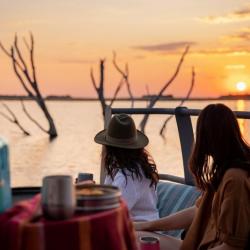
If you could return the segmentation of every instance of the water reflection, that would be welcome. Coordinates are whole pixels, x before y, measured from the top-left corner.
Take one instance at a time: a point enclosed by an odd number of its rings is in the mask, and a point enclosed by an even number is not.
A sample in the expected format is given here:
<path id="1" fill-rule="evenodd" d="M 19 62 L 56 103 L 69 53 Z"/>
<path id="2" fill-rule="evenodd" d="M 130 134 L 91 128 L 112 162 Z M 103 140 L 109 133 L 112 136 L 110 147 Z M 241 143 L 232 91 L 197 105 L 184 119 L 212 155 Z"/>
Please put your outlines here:
<path id="1" fill-rule="evenodd" d="M 96 181 L 99 181 L 100 167 L 100 145 L 93 142 L 94 135 L 103 128 L 103 122 L 100 110 L 99 103 L 90 101 L 76 102 L 62 101 L 48 102 L 49 107 L 52 112 L 58 128 L 59 135 L 57 139 L 49 143 L 47 135 L 43 134 L 37 127 L 30 123 L 30 121 L 20 109 L 20 105 L 19 101 L 8 101 L 7 104 L 19 116 L 22 123 L 33 135 L 29 137 L 24 137 L 17 127 L 10 125 L 8 120 L 4 119 L 0 119 L 0 137 L 3 136 L 8 139 L 10 150 L 11 182 L 13 187 L 22 186 L 41 186 L 42 177 L 47 175 L 68 174 L 76 177 L 79 172 L 92 172 Z M 168 139 L 167 146 L 158 134 L 158 129 L 160 128 L 165 117 L 157 115 L 150 118 L 146 131 L 150 139 L 150 143 L 148 149 L 152 154 L 155 160 L 160 173 L 166 173 L 183 177 L 182 158 L 177 126 L 174 118 L 168 125 L 168 130 L 166 135 Z M 246 111 L 250 111 L 250 100 L 240 101 L 231 100 L 224 103 L 233 110 Z M 245 139 L 250 142 L 249 134 L 250 128 L 249 120 L 239 120 L 240 127 Z M 201 109 L 208 105 L 211 102 L 203 101 L 194 101 L 185 103 L 188 108 Z M 25 103 L 29 111 L 33 114 L 35 119 L 42 120 L 35 103 L 29 101 Z M 177 101 L 168 102 L 160 102 L 157 107 L 166 107 L 173 108 L 180 103 Z M 116 102 L 117 107 L 130 107 L 130 102 Z M 136 123 L 138 125 L 142 117 L 134 115 Z M 195 129 L 197 117 L 193 117 L 192 122 Z M 144 107 L 144 103 L 138 102 L 136 107 Z"/>
<path id="2" fill-rule="evenodd" d="M 244 119 L 238 119 L 238 121 L 242 135 L 245 137 L 246 137 L 246 120 Z M 237 111 L 245 111 L 246 108 L 246 104 L 244 100 L 237 100 L 236 105 Z"/>

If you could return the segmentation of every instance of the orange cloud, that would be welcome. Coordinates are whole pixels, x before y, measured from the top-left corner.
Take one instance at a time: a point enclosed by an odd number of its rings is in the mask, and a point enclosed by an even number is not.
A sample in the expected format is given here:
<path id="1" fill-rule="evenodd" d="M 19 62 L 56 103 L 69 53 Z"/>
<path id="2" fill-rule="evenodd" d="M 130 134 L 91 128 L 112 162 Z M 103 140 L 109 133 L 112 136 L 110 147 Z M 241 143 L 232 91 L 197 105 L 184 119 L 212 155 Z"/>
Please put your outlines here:
<path id="1" fill-rule="evenodd" d="M 197 50 L 190 53 L 201 55 L 221 55 L 236 56 L 249 55 L 250 53 L 250 48 L 245 48 L 241 47 L 243 48 L 214 48 L 202 50 Z"/>
<path id="2" fill-rule="evenodd" d="M 144 55 L 136 55 L 134 56 L 133 57 L 133 58 L 139 60 L 146 59 L 146 56 Z"/>
<path id="3" fill-rule="evenodd" d="M 226 36 L 223 37 L 223 40 L 227 41 L 231 42 L 229 41 L 234 41 L 234 40 L 238 41 L 249 42 L 250 38 L 250 27 L 245 27 L 247 28 L 244 28 L 240 31 L 230 35 Z"/>
<path id="4" fill-rule="evenodd" d="M 245 69 L 246 67 L 246 65 L 242 64 L 228 64 L 230 65 L 226 65 L 225 68 L 228 70 L 232 70 Z"/>
<path id="5" fill-rule="evenodd" d="M 166 43 L 151 45 L 135 46 L 132 48 L 153 52 L 175 52 L 179 50 L 180 49 L 184 48 L 184 47 L 189 45 L 190 46 L 195 45 L 198 43 L 191 41 L 178 41 L 180 42 Z"/>
<path id="6" fill-rule="evenodd" d="M 71 64 L 92 64 L 96 62 L 97 61 L 91 60 L 87 60 L 75 58 L 65 58 L 63 59 L 58 59 L 59 64 L 60 63 Z"/>
<path id="7" fill-rule="evenodd" d="M 243 21 L 250 20 L 250 5 L 247 5 L 247 6 L 240 9 L 224 15 L 216 16 L 209 16 L 201 18 L 198 18 L 198 20 L 203 21 L 207 23 L 215 24 L 220 23 L 226 23 Z"/>

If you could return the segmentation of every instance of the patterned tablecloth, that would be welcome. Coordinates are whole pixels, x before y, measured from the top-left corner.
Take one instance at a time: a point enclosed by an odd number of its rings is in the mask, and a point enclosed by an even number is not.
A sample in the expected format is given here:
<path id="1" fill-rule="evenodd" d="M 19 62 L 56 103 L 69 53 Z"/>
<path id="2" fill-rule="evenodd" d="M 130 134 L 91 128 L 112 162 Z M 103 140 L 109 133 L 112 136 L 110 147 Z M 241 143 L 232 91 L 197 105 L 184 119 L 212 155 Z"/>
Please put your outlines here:
<path id="1" fill-rule="evenodd" d="M 75 214 L 73 218 L 66 220 L 55 221 L 47 220 L 44 217 L 36 218 L 35 214 L 40 203 L 40 195 L 36 195 L 33 199 L 21 202 L 10 209 L 6 212 L 0 215 L 0 249 L 3 250 L 137 250 L 135 234 L 132 223 L 129 217 L 126 205 L 122 201 L 119 208 L 92 214 Z"/>

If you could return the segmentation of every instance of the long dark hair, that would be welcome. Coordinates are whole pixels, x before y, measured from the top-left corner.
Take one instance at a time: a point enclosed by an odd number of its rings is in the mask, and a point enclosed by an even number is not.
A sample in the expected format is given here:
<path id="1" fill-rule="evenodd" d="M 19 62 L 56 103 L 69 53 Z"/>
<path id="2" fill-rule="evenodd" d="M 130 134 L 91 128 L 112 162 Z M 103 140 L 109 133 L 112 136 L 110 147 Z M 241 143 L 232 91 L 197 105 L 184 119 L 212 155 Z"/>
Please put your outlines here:
<path id="1" fill-rule="evenodd" d="M 243 138 L 235 115 L 228 107 L 222 104 L 211 104 L 203 109 L 198 118 L 196 130 L 196 140 L 190 160 L 189 165 L 192 172 L 195 177 L 197 186 L 201 189 L 204 190 L 211 188 L 215 190 L 217 189 L 226 170 L 232 167 L 244 169 L 250 172 L 250 150 L 249 146 Z"/>
<path id="2" fill-rule="evenodd" d="M 136 178 L 140 180 L 143 178 L 140 169 L 141 168 L 146 178 L 151 179 L 150 187 L 157 184 L 159 177 L 157 171 L 156 166 L 153 159 L 149 153 L 143 148 L 139 149 L 128 149 L 109 146 L 105 146 L 106 150 L 104 157 L 105 166 L 107 173 L 113 180 L 118 170 L 121 170 L 127 181 L 127 172 L 131 173 L 132 179 Z"/>

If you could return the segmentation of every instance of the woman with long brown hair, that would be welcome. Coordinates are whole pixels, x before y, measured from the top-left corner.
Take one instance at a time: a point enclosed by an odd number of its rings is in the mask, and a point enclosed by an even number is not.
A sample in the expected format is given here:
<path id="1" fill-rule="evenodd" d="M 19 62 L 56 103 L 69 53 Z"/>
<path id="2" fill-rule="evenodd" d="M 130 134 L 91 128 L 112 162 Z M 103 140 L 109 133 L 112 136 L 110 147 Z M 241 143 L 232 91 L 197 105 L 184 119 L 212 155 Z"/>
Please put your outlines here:
<path id="1" fill-rule="evenodd" d="M 132 117 L 125 114 L 117 114 L 119 115 L 114 115 L 109 123 L 108 128 L 99 132 L 95 137 L 95 142 L 103 145 L 103 158 L 106 174 L 105 184 L 113 185 L 119 187 L 122 193 L 122 197 L 126 201 L 132 219 L 136 221 L 145 221 L 159 219 L 158 211 L 156 207 L 157 200 L 156 187 L 159 178 L 157 172 L 156 166 L 151 156 L 145 148 L 149 142 L 147 136 L 138 130 L 136 128 Z"/>
<path id="2" fill-rule="evenodd" d="M 208 249 L 221 250 L 248 249 L 250 233 L 250 150 L 249 146 L 243 138 L 236 118 L 233 112 L 226 106 L 222 104 L 211 104 L 202 110 L 197 121 L 196 134 L 196 139 L 190 161 L 190 169 L 195 178 L 197 187 L 202 191 L 201 197 L 197 200 L 196 205 L 192 207 L 156 221 L 144 223 L 139 223 L 135 224 L 137 230 L 150 230 L 148 231 L 179 229 L 185 228 L 187 232 L 183 241 L 166 236 L 161 238 L 161 243 L 162 249 L 171 249 L 204 250 Z"/>

